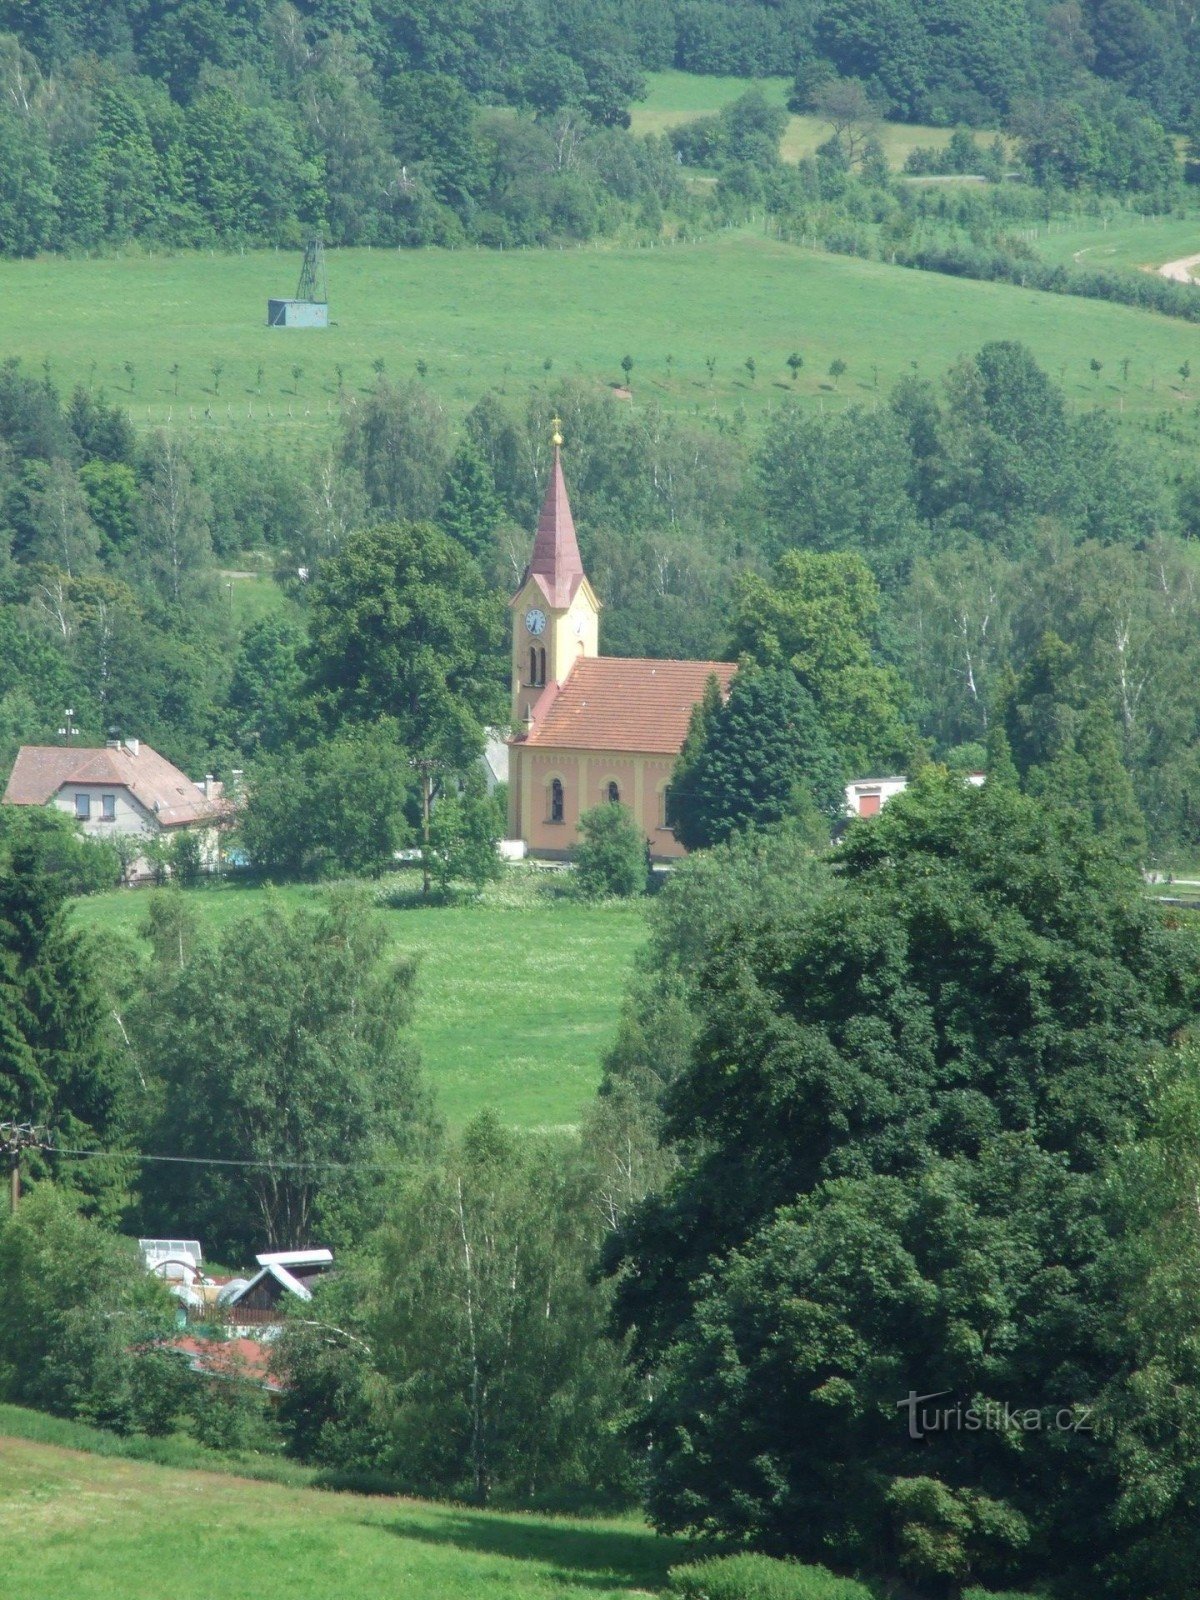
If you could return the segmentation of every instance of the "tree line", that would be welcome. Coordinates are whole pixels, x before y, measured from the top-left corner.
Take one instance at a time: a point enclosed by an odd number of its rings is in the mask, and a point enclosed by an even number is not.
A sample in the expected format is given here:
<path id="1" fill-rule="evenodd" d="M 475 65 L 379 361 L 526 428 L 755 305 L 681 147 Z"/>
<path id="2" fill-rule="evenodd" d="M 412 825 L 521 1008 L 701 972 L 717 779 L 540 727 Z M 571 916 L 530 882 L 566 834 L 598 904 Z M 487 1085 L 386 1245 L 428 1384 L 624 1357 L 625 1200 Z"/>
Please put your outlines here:
<path id="1" fill-rule="evenodd" d="M 794 75 L 793 107 L 822 114 L 857 97 L 873 114 L 940 124 L 1012 125 L 1037 183 L 1161 194 L 1174 184 L 1174 154 L 1163 128 L 1188 131 L 1193 110 L 1188 66 L 1198 50 L 1193 25 L 1131 0 L 1052 6 L 885 3 L 737 0 L 666 0 L 647 8 L 615 0 L 582 9 L 522 0 L 499 15 L 493 6 L 372 3 L 358 8 L 255 0 L 217 12 L 205 5 L 111 4 L 100 23 L 64 0 L 0 6 L 0 133 L 7 156 L 0 182 L 0 253 L 242 243 L 293 246 L 315 232 L 339 244 L 519 246 L 633 230 L 656 236 L 666 212 L 688 227 L 713 215 L 711 200 L 683 187 L 668 142 L 629 135 L 629 106 L 645 92 L 645 70 L 674 65 L 701 72 Z M 755 165 L 759 155 L 737 136 L 719 153 L 722 166 Z M 675 149 L 713 155 L 711 137 L 679 135 Z"/>

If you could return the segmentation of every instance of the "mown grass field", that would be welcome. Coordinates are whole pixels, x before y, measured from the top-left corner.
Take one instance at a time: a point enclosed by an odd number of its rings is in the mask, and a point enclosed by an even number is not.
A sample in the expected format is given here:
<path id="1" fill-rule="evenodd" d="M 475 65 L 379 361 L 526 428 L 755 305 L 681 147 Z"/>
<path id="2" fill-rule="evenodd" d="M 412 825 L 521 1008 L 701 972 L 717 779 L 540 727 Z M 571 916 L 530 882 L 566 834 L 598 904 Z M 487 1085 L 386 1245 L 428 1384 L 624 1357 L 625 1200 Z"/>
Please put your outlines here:
<path id="1" fill-rule="evenodd" d="M 377 356 L 393 379 L 413 378 L 417 360 L 426 364 L 424 381 L 458 414 L 493 386 L 518 396 L 569 374 L 604 390 L 621 380 L 621 356 L 633 356 L 632 405 L 652 403 L 700 415 L 759 415 L 787 400 L 825 409 L 876 398 L 913 367 L 931 377 L 988 339 L 1023 339 L 1076 403 L 1150 415 L 1173 403 L 1165 382 L 1189 353 L 1200 366 L 1200 328 L 1120 306 L 956 279 L 808 251 L 742 230 L 674 248 L 489 251 L 335 252 L 329 261 L 334 327 L 326 331 L 266 329 L 265 298 L 294 277 L 297 260 L 267 252 L 219 258 L 201 254 L 149 258 L 17 261 L 0 263 L 0 299 L 7 313 L 3 350 L 39 370 L 44 359 L 61 386 L 92 382 L 129 407 L 136 422 L 235 435 L 254 427 L 317 433 L 371 389 Z M 1093 355 L 1112 367 L 1129 358 L 1131 376 L 1119 393 L 1095 382 L 1087 365 Z M 794 387 L 784 363 L 792 350 L 803 354 L 805 365 Z M 836 388 L 827 371 L 835 357 L 849 369 Z M 218 394 L 211 368 L 223 361 Z M 169 369 L 180 366 L 178 399 Z M 123 362 L 134 365 L 132 393 Z"/>
<path id="2" fill-rule="evenodd" d="M 649 74 L 647 98 L 631 107 L 632 128 L 635 133 L 666 133 L 671 127 L 716 112 L 752 87 L 758 87 L 772 104 L 785 108 L 792 80 L 776 76 L 752 83 L 744 78 L 690 74 L 676 70 Z M 920 125 L 885 123 L 880 126 L 880 139 L 890 164 L 899 171 L 911 149 L 918 146 L 943 147 L 949 140 L 952 130 Z M 817 117 L 791 114 L 781 145 L 782 159 L 794 162 L 810 155 L 831 136 L 830 126 Z"/>
<path id="3" fill-rule="evenodd" d="M 1119 210 L 1107 217 L 1067 219 L 1015 231 L 1026 238 L 1041 257 L 1056 263 L 1125 271 L 1154 270 L 1167 262 L 1200 253 L 1200 215 L 1189 217 L 1143 217 Z"/>
<path id="4" fill-rule="evenodd" d="M 456 1129 L 481 1110 L 492 1109 L 506 1124 L 522 1128 L 559 1131 L 574 1128 L 598 1084 L 602 1056 L 614 1037 L 624 986 L 646 926 L 641 902 L 587 904 L 539 893 L 533 875 L 516 872 L 476 903 L 382 909 L 395 951 L 418 956 L 418 994 L 415 1028 L 425 1066 L 447 1124 Z M 271 890 L 228 884 L 189 892 L 189 903 L 215 928 L 262 909 L 268 894 L 290 907 L 314 905 L 321 890 L 305 885 Z M 77 901 L 74 914 L 77 926 L 136 939 L 150 891 L 134 889 Z"/>
<path id="5" fill-rule="evenodd" d="M 653 1535 L 638 1520 L 578 1520 L 481 1512 L 447 1505 L 329 1493 L 83 1454 L 7 1436 L 0 1440 L 0 1538 L 4 1546 L 2 1593 L 31 1600 L 213 1600 L 217 1596 L 253 1595 L 256 1600 L 346 1600 L 347 1596 L 404 1600 L 609 1600 L 659 1589 L 670 1564 L 686 1558 L 685 1546 Z"/>

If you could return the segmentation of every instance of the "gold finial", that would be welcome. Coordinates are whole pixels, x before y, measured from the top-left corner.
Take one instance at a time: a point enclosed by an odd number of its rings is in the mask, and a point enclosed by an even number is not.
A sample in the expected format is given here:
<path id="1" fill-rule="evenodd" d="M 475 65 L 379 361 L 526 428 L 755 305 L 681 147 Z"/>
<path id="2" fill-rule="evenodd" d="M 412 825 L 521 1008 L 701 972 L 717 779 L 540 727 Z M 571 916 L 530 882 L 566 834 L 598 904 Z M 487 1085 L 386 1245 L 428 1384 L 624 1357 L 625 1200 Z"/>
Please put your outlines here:
<path id="1" fill-rule="evenodd" d="M 562 420 L 557 416 L 552 418 L 553 435 L 552 436 L 552 442 L 556 447 L 560 447 L 563 443 L 562 428 Z"/>

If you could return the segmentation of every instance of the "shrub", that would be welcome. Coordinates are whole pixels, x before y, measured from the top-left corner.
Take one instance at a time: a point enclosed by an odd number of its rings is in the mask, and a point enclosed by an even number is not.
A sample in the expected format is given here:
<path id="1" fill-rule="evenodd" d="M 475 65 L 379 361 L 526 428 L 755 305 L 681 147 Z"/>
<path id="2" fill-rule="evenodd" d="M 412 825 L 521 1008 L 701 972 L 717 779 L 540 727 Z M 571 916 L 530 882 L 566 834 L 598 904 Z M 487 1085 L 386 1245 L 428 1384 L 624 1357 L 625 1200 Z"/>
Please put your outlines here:
<path id="1" fill-rule="evenodd" d="M 593 899 L 607 895 L 630 896 L 644 891 L 647 878 L 646 842 L 629 809 L 618 803 L 606 802 L 584 813 L 578 825 L 582 839 L 573 852 L 577 886 L 581 893 Z"/>
<path id="2" fill-rule="evenodd" d="M 825 1568 L 776 1559 L 760 1554 L 744 1553 L 727 1557 L 711 1558 L 672 1568 L 669 1574 L 669 1592 L 686 1600 L 871 1600 L 870 1591 L 858 1581 L 837 1577 Z"/>

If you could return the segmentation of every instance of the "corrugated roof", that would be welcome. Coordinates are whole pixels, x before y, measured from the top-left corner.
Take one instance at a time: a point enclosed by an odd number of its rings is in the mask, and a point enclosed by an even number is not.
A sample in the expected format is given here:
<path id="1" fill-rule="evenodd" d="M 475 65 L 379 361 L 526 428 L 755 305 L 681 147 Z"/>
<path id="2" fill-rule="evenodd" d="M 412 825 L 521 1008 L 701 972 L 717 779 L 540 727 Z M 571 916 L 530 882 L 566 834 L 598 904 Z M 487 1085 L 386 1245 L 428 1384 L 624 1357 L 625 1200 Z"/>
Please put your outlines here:
<path id="1" fill-rule="evenodd" d="M 140 742 L 136 752 L 124 742 L 118 747 L 21 746 L 3 796 L 4 803 L 23 805 L 46 805 L 65 785 L 109 785 L 126 788 L 145 809 L 155 815 L 161 826 L 183 825 L 221 818 L 232 809 L 217 784 L 208 798 L 199 786 L 147 744 Z"/>
<path id="2" fill-rule="evenodd" d="M 666 754 L 677 754 L 685 739 L 692 710 L 703 695 L 708 678 L 714 673 L 726 693 L 737 668 L 730 662 L 656 660 L 639 658 L 598 657 L 577 659 L 565 683 L 542 709 L 542 700 L 535 709 L 536 720 L 524 736 L 513 742 L 542 747 Z"/>

